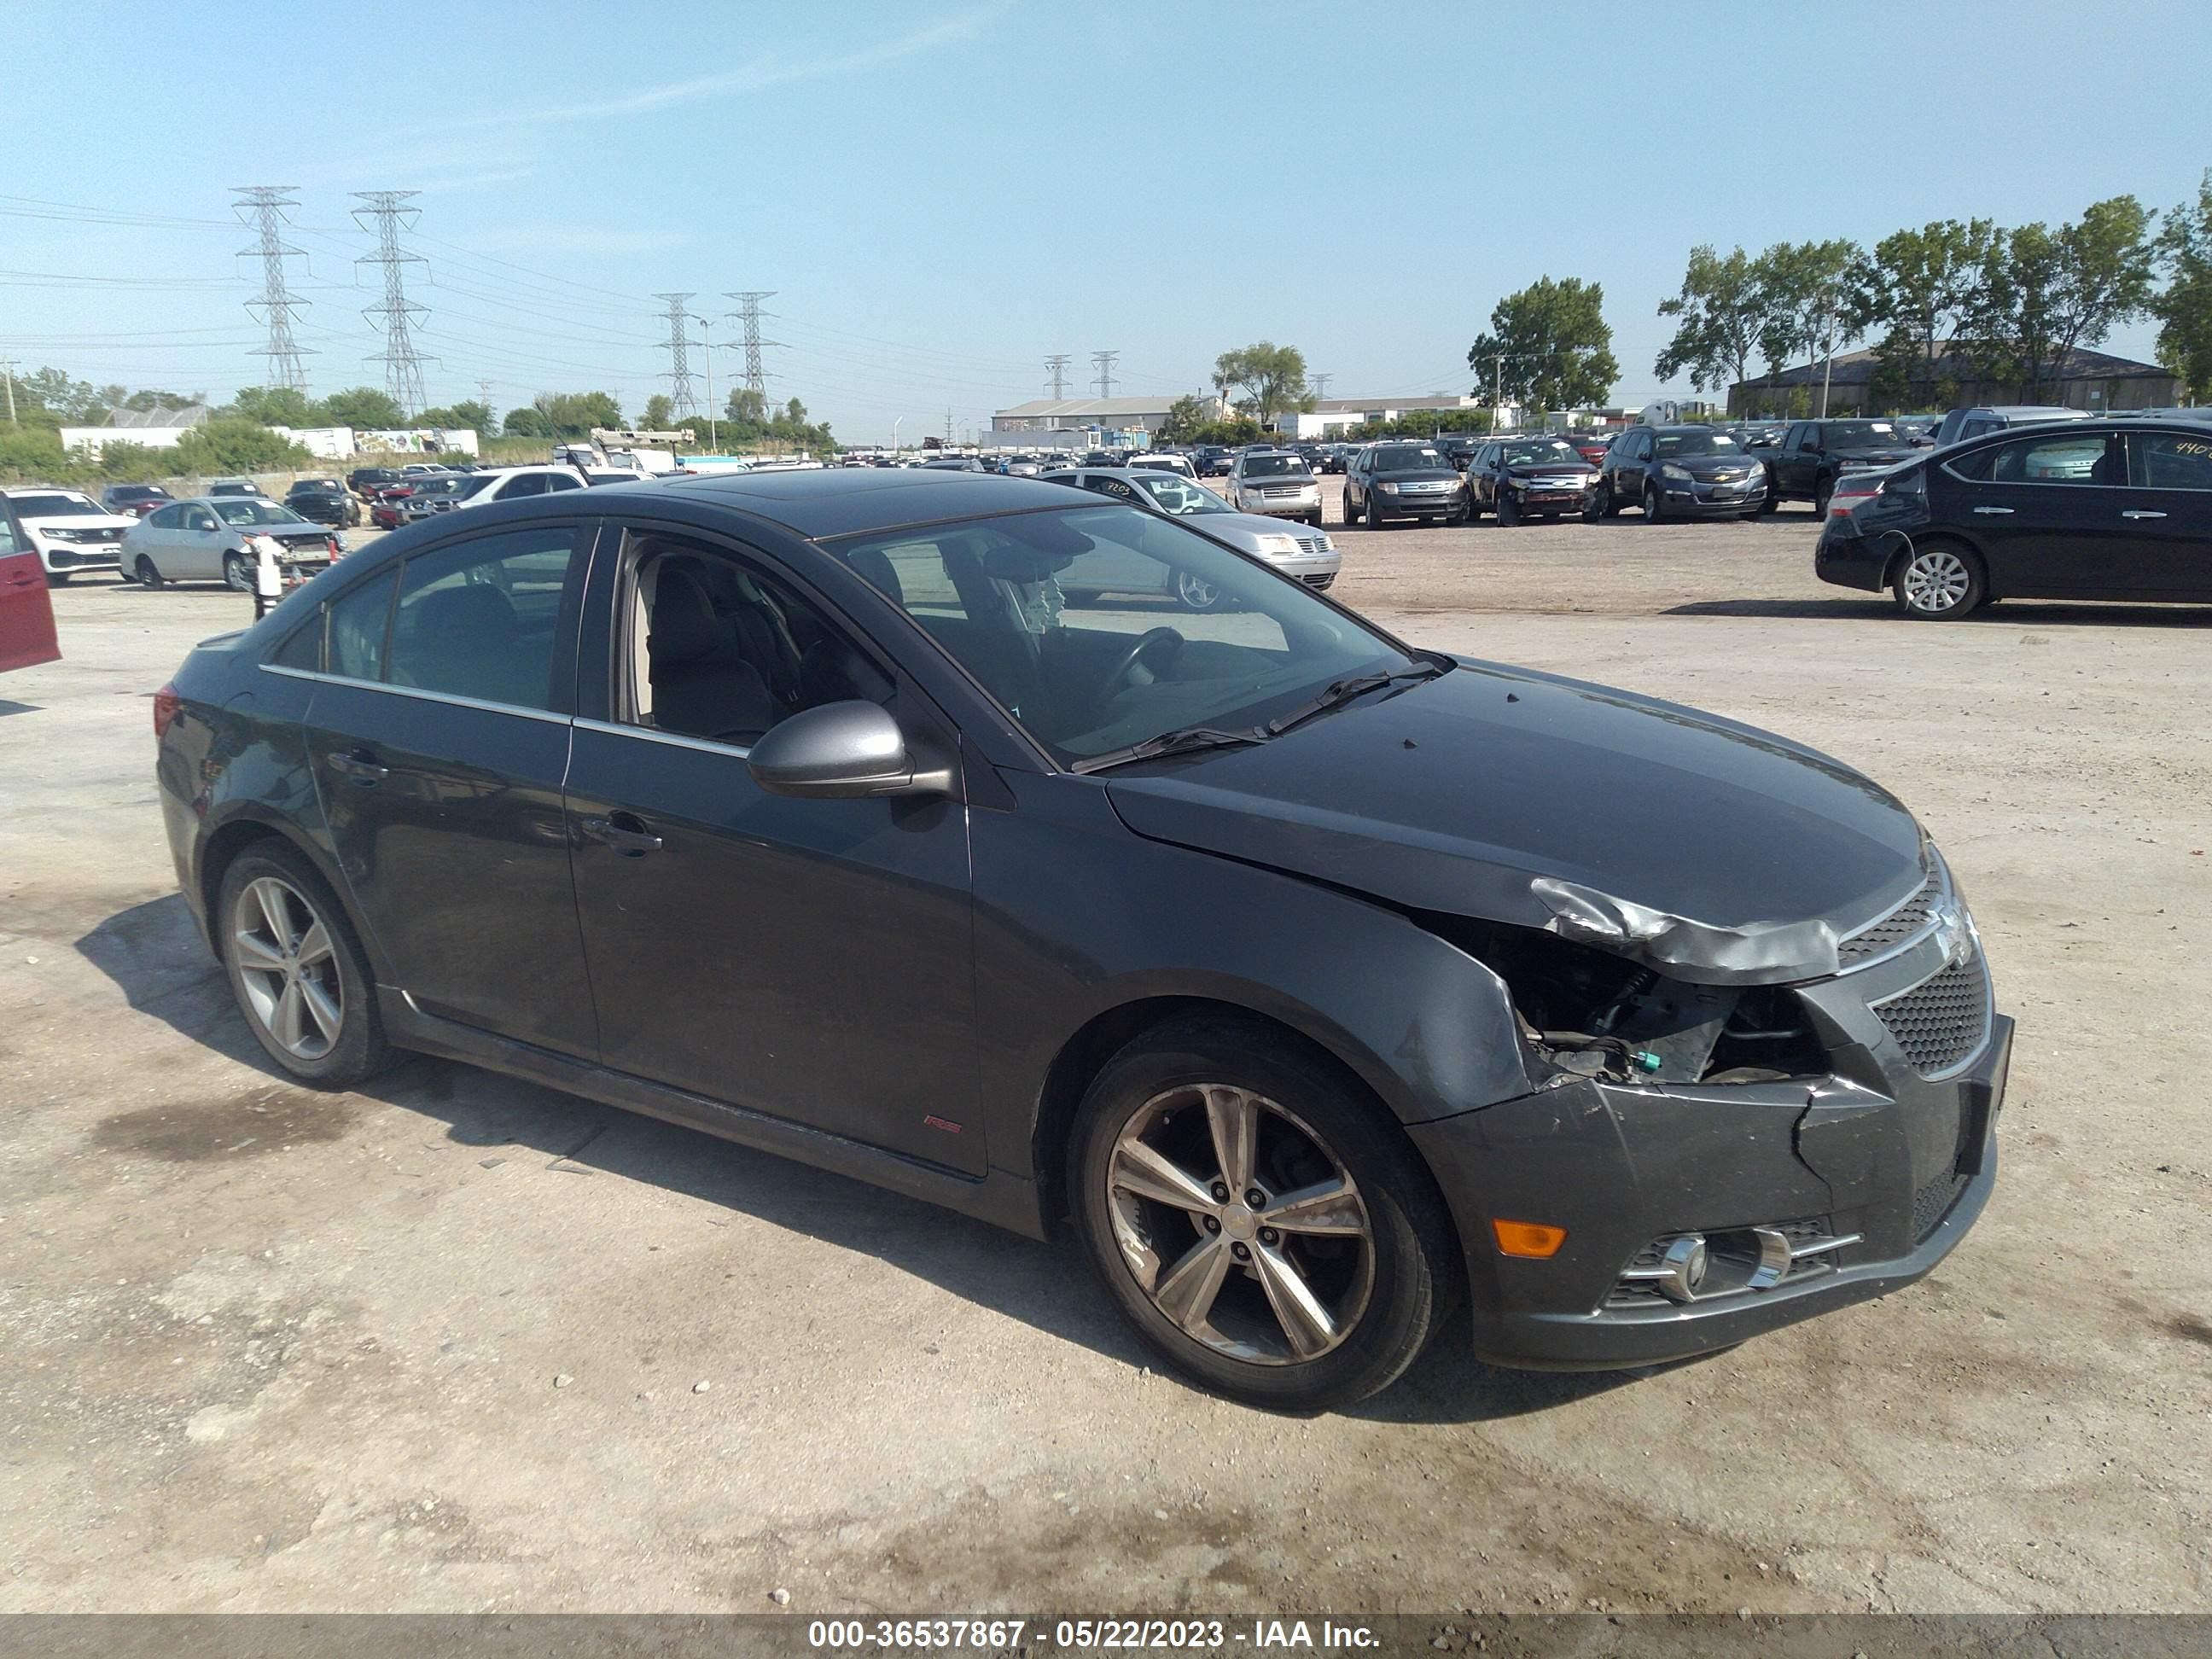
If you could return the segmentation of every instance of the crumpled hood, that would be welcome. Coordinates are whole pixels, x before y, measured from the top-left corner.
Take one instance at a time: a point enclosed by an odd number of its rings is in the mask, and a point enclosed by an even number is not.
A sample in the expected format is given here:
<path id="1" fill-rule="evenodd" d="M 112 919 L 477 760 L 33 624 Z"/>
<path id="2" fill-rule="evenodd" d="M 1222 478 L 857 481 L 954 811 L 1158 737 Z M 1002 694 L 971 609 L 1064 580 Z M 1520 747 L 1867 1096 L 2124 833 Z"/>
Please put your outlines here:
<path id="1" fill-rule="evenodd" d="M 1923 879 L 1922 835 L 1894 797 L 1840 763 L 1771 734 L 1673 704 L 1526 670 L 1463 659 L 1460 669 L 1400 693 L 1322 715 L 1267 744 L 1182 757 L 1110 775 L 1109 798 L 1133 832 L 1310 878 L 1401 906 L 1543 928 L 1700 983 L 1780 983 L 1835 973 L 1838 941 L 1901 902 Z"/>

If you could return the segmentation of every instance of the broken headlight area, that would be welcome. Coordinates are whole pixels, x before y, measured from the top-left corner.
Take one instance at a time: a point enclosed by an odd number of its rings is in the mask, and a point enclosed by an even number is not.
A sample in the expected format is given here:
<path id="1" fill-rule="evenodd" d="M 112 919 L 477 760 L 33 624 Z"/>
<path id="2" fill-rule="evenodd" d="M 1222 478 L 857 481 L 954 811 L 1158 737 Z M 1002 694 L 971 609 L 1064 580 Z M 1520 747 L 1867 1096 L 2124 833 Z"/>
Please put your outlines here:
<path id="1" fill-rule="evenodd" d="M 1593 1077 L 1619 1082 L 1744 1084 L 1826 1075 L 1831 1066 L 1796 994 L 1786 987 L 1695 985 L 1551 933 L 1472 919 L 1430 915 L 1422 923 L 1492 968 L 1508 988 L 1531 1051 L 1562 1077 Z"/>

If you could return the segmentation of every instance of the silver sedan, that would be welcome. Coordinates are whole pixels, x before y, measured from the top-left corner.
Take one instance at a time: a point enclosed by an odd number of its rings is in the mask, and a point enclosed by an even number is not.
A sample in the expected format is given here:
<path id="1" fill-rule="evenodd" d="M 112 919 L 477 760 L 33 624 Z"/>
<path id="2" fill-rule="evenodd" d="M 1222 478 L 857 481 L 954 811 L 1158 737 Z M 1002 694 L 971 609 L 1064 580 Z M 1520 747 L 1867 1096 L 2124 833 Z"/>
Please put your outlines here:
<path id="1" fill-rule="evenodd" d="M 1327 533 L 1315 527 L 1291 528 L 1277 518 L 1240 513 L 1202 485 L 1173 472 L 1138 469 L 1071 468 L 1046 472 L 1044 481 L 1066 484 L 1194 523 L 1192 526 L 1317 591 L 1331 587 L 1340 572 L 1340 556 Z M 1193 612 L 1210 611 L 1223 602 L 1220 590 L 1188 572 L 1174 571 L 1154 559 L 1123 558 L 1107 550 L 1097 550 L 1079 556 L 1057 576 L 1060 588 L 1070 599 L 1102 593 L 1168 594 Z"/>

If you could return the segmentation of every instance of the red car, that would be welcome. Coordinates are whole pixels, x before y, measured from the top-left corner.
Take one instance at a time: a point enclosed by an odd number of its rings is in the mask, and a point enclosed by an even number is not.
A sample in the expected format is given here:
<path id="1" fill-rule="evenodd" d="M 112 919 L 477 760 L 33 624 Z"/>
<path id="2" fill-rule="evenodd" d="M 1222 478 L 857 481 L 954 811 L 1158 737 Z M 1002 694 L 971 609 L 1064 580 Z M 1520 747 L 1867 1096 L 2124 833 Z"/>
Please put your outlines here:
<path id="1" fill-rule="evenodd" d="M 46 574 L 38 554 L 22 533 L 4 496 L 0 496 L 0 672 L 57 660 L 60 658 Z"/>

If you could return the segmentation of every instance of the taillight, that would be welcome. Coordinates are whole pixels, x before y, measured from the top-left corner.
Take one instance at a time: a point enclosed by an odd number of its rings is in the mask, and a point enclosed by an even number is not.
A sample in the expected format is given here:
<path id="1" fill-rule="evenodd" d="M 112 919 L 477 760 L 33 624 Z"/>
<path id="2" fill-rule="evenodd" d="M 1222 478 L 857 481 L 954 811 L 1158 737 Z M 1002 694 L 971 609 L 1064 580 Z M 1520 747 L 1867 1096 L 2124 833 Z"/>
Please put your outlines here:
<path id="1" fill-rule="evenodd" d="M 163 737 L 181 711 L 181 699 L 172 684 L 161 687 L 153 696 L 153 714 L 154 729 L 157 740 Z"/>

